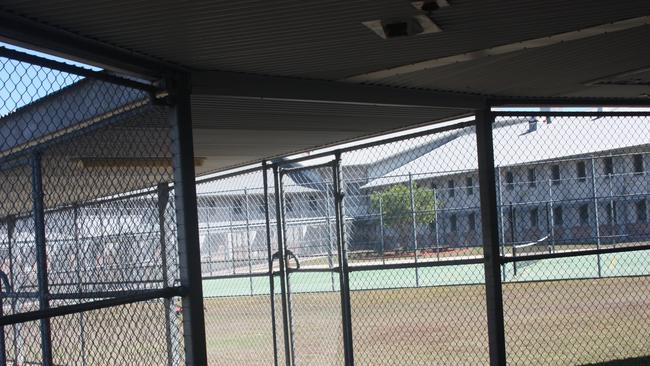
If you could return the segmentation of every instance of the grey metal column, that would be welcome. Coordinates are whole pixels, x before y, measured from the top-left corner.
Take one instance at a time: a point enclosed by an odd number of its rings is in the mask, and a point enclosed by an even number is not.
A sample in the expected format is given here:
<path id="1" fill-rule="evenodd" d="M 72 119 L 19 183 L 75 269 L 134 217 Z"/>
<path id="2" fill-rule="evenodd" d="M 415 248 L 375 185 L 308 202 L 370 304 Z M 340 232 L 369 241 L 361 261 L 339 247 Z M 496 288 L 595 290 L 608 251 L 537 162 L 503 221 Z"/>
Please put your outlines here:
<path id="1" fill-rule="evenodd" d="M 502 292 L 498 222 L 497 197 L 495 182 L 494 156 L 492 131 L 494 118 L 489 106 L 476 112 L 477 155 L 478 159 L 482 227 L 483 235 L 486 294 L 486 303 L 488 326 L 490 366 L 506 365 L 506 352 Z"/>
<path id="2" fill-rule="evenodd" d="M 270 293 L 271 320 L 272 326 L 273 346 L 274 362 L 274 366 L 278 366 L 278 358 L 276 322 L 275 315 L 275 281 L 273 271 L 273 254 L 271 240 L 271 236 L 270 217 L 268 195 L 269 195 L 268 188 L 268 168 L 266 162 L 263 162 L 262 170 L 263 178 L 264 202 L 265 221 L 266 229 L 267 254 L 268 258 L 269 285 Z"/>
<path id="3" fill-rule="evenodd" d="M 161 256 L 161 271 L 163 286 L 163 288 L 169 288 L 168 275 L 167 249 L 166 236 L 165 213 L 169 199 L 169 189 L 167 183 L 159 183 L 157 189 L 158 230 L 159 234 Z M 165 315 L 165 334 L 167 353 L 167 362 L 168 366 L 173 366 L 175 357 L 174 356 L 174 352 L 172 336 L 172 314 L 173 310 L 172 306 L 172 302 L 170 298 L 164 298 L 163 302 Z"/>
<path id="4" fill-rule="evenodd" d="M 249 207 L 248 196 L 248 192 L 246 188 L 244 188 L 244 198 L 245 220 L 245 226 L 246 234 L 247 250 L 248 262 L 249 276 L 249 280 L 250 294 L 252 297 L 254 293 L 253 290 L 253 279 L 251 275 L 252 273 L 252 260 L 251 249 L 250 228 Z"/>
<path id="5" fill-rule="evenodd" d="M 83 293 L 83 287 L 82 285 L 83 281 L 81 273 L 82 267 L 80 263 L 81 249 L 80 236 L 79 213 L 79 209 L 77 205 L 73 205 L 74 238 L 75 254 L 75 259 L 77 287 L 77 291 L 79 294 Z M 80 312 L 79 315 L 80 339 L 80 349 L 82 366 L 86 366 L 87 364 L 86 356 L 85 333 L 85 325 L 84 312 Z"/>
<path id="6" fill-rule="evenodd" d="M 189 365 L 207 365 L 202 283 L 197 204 L 194 162 L 191 109 L 189 89 L 188 83 L 185 77 L 181 77 L 171 91 L 172 104 L 169 113 L 173 139 L 172 144 L 173 169 L 174 173 L 174 189 L 176 213 L 179 257 L 180 283 L 185 292 L 182 298 L 183 333 L 185 348 L 185 362 Z"/>
<path id="7" fill-rule="evenodd" d="M 412 175 L 410 172 L 408 176 L 409 178 L 409 197 L 411 213 L 412 229 L 413 236 L 414 254 L 414 262 L 418 264 L 418 254 L 417 227 L 415 206 L 415 202 L 413 188 L 413 184 Z M 414 269 L 415 271 L 415 279 L 416 287 L 419 287 L 419 270 L 416 265 Z"/>
<path id="8" fill-rule="evenodd" d="M 341 158 L 340 153 L 336 152 L 333 168 L 334 196 L 335 202 L 336 228 L 338 251 L 339 271 L 341 298 L 344 351 L 345 366 L 350 366 L 354 365 L 353 345 L 351 311 L 349 281 L 349 276 L 347 256 L 347 244 L 345 240 L 345 235 L 343 203 L 344 193 L 341 184 Z"/>
<path id="9" fill-rule="evenodd" d="M 500 238 L 501 242 L 500 251 L 502 256 L 505 256 L 506 253 L 505 248 L 505 227 L 503 211 L 503 199 L 501 185 L 501 170 L 500 166 L 496 166 L 496 177 L 497 199 L 497 206 L 499 214 L 499 225 L 498 230 L 500 234 Z M 506 264 L 502 264 L 502 280 L 506 282 L 506 274 L 507 266 Z"/>
<path id="10" fill-rule="evenodd" d="M 383 211 L 383 206 L 382 197 L 380 194 L 379 199 L 379 204 L 380 226 L 380 240 L 381 246 L 382 264 L 385 264 L 385 241 L 384 236 L 385 236 L 384 232 Z"/>
<path id="11" fill-rule="evenodd" d="M 9 280 L 12 286 L 12 291 L 16 292 L 15 286 L 16 282 L 15 280 L 13 248 L 13 237 L 15 230 L 15 225 L 16 221 L 14 216 L 9 216 L 7 219 L 8 251 L 9 263 Z M 23 364 L 23 357 L 21 353 L 21 348 L 17 345 L 22 344 L 21 338 L 22 324 L 12 324 L 13 338 L 13 346 L 14 362 L 18 365 Z M 11 301 L 11 306 L 12 314 L 17 314 L 17 303 L 18 299 L 15 296 Z"/>
<path id="12" fill-rule="evenodd" d="M 329 205 L 330 199 L 330 190 L 326 182 L 325 187 L 326 196 L 325 205 L 326 227 L 327 237 L 328 243 L 327 247 L 328 257 L 328 268 L 331 270 L 333 267 L 333 245 L 332 230 L 331 226 Z M 331 285 L 332 291 L 335 291 L 335 281 L 334 274 L 332 271 L 330 276 L 331 280 Z"/>
<path id="13" fill-rule="evenodd" d="M 46 235 L 45 230 L 44 197 L 42 174 L 42 161 L 40 153 L 35 153 L 32 159 L 32 196 L 34 223 L 37 267 L 39 310 L 46 310 L 50 307 L 48 298 L 49 294 L 47 264 Z M 44 366 L 52 366 L 52 356 L 51 329 L 49 317 L 40 320 L 40 325 L 42 356 L 42 361 Z"/>
<path id="14" fill-rule="evenodd" d="M 280 278 L 282 305 L 283 329 L 285 352 L 285 361 L 287 366 L 292 366 L 294 363 L 294 353 L 293 330 L 289 297 L 288 290 L 289 285 L 286 264 L 286 250 L 284 240 L 284 233 L 283 196 L 280 172 L 278 166 L 274 164 L 273 168 L 275 196 L 275 202 L 278 243 L 278 253 Z"/>
<path id="15" fill-rule="evenodd" d="M 596 176 L 595 161 L 593 157 L 591 159 L 591 173 L 592 197 L 594 204 L 595 225 L 596 235 L 596 243 L 597 249 L 601 249 L 601 242 L 600 227 L 599 216 L 598 197 L 595 178 Z M 598 277 L 602 277 L 601 257 L 599 252 L 597 255 L 597 265 Z"/>

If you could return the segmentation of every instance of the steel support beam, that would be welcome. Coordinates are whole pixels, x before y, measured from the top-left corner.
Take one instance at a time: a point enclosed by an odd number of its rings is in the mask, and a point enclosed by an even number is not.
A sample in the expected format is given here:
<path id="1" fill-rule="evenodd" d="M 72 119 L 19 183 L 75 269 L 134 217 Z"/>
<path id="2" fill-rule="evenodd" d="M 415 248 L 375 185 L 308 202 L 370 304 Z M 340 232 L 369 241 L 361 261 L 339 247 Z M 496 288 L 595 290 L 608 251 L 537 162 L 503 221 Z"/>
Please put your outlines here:
<path id="1" fill-rule="evenodd" d="M 485 276 L 487 317 L 488 325 L 490 366 L 500 366 L 506 364 L 506 354 L 502 291 L 502 284 L 499 241 L 497 198 L 492 131 L 494 119 L 494 115 L 488 105 L 476 112 L 476 128 L 480 194 Z"/>
<path id="2" fill-rule="evenodd" d="M 188 291 L 182 298 L 182 309 L 185 349 L 185 362 L 189 365 L 207 365 L 207 359 L 205 331 L 200 252 L 197 202 L 196 191 L 193 146 L 191 109 L 189 89 L 186 78 L 181 76 L 175 79 L 171 95 L 172 104 L 169 115 L 172 128 L 173 144 L 172 151 L 174 178 L 174 189 L 176 213 L 181 286 Z"/>
<path id="3" fill-rule="evenodd" d="M 47 311 L 49 308 L 49 298 L 46 243 L 45 222 L 44 196 L 42 174 L 42 158 L 40 153 L 35 153 L 32 159 L 32 195 L 34 224 L 38 291 L 39 311 Z M 50 366 L 53 364 L 50 318 L 41 318 L 40 323 L 42 362 L 44 366 Z"/>
<path id="4" fill-rule="evenodd" d="M 433 108 L 442 108 L 466 110 L 480 108 L 485 102 L 485 97 L 465 93 L 438 91 L 428 91 L 400 88 L 366 85 L 342 82 L 247 74 L 218 71 L 197 71 L 192 74 L 192 94 L 239 98 L 264 99 L 342 104 L 376 105 L 402 107 Z"/>

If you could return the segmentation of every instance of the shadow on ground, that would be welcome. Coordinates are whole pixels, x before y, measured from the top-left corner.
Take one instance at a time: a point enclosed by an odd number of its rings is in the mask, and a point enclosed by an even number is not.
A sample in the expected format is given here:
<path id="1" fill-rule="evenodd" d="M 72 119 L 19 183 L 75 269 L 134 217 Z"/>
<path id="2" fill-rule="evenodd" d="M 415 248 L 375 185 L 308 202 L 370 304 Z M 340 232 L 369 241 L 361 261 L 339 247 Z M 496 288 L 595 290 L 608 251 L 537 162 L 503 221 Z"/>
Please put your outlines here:
<path id="1" fill-rule="evenodd" d="M 650 365 L 650 356 L 646 356 L 644 357 L 634 358 L 609 361 L 604 362 L 587 364 L 582 366 L 637 366 Z"/>

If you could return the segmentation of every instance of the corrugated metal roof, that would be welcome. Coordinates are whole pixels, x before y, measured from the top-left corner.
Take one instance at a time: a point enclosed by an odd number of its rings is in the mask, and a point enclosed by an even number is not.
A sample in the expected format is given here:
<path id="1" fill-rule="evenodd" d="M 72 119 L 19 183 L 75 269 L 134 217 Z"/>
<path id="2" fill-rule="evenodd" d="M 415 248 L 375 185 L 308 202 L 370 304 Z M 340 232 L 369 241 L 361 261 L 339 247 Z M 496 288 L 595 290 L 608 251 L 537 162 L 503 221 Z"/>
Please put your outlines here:
<path id="1" fill-rule="evenodd" d="M 647 137 L 650 133 L 650 118 L 635 118 L 605 117 L 594 120 L 588 117 L 553 117 L 550 125 L 539 121 L 539 127 L 536 131 L 528 132 L 528 121 L 495 128 L 493 132 L 495 165 L 503 167 L 582 156 L 640 146 L 650 146 Z M 476 134 L 472 132 L 463 135 L 414 160 L 408 162 L 381 177 L 376 177 L 363 188 L 376 187 L 408 181 L 409 174 L 415 175 L 417 179 L 423 179 L 477 170 Z"/>
<path id="2" fill-rule="evenodd" d="M 648 88 L 633 88 L 602 86 L 588 86 L 587 83 L 605 75 L 611 75 L 613 69 L 621 72 L 634 70 L 648 66 L 650 62 L 650 50 L 647 46 L 647 41 L 650 37 L 650 25 L 628 30 L 576 41 L 465 62 L 388 78 L 375 82 L 377 84 L 401 87 L 425 88 L 433 86 L 442 89 L 455 89 L 461 91 L 507 95 L 553 96 L 570 94 L 576 96 L 602 96 L 607 89 L 610 95 L 621 97 L 638 97 L 643 90 L 648 91 Z"/>
<path id="3" fill-rule="evenodd" d="M 159 2 L 155 4 L 145 0 L 110 0 L 94 1 L 68 0 L 52 2 L 9 0 L 3 2 L 2 9 L 69 30 L 75 33 L 132 50 L 199 69 L 217 69 L 265 74 L 302 76 L 327 79 L 334 79 L 405 64 L 578 29 L 650 13 L 650 2 L 638 0 L 616 1 L 600 5 L 588 0 L 509 1 L 489 0 L 455 0 L 450 7 L 441 9 L 434 14 L 434 19 L 443 29 L 442 33 L 387 40 L 381 39 L 362 25 L 362 21 L 417 14 L 416 10 L 406 1 L 382 0 L 345 1 L 331 0 L 308 3 L 297 0 L 282 0 L 260 3 L 199 0 L 188 2 Z"/>

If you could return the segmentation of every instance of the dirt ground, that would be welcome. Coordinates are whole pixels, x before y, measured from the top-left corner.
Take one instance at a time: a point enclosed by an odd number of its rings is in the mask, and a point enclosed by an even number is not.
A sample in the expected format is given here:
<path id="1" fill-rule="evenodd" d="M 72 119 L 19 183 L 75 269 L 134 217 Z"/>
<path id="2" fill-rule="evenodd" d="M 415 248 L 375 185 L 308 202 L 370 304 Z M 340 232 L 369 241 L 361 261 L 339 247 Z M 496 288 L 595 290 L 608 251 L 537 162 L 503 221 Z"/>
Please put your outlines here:
<path id="1" fill-rule="evenodd" d="M 504 306 L 509 365 L 577 365 L 603 362 L 649 355 L 650 344 L 650 277 L 638 277 L 508 284 L 504 284 Z M 361 291 L 351 293 L 355 360 L 357 365 L 487 365 L 487 333 L 483 286 L 449 286 L 429 288 Z M 214 365 L 235 365 L 240 366 L 272 364 L 273 346 L 269 295 L 206 299 L 206 322 L 210 363 Z M 342 337 L 340 329 L 340 299 L 337 293 L 302 294 L 293 295 L 292 306 L 296 361 L 300 365 L 341 365 Z M 276 318 L 278 337 L 279 357 L 283 357 L 282 315 L 277 301 Z"/>

